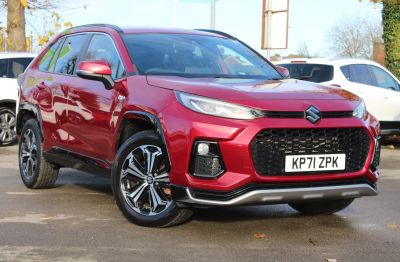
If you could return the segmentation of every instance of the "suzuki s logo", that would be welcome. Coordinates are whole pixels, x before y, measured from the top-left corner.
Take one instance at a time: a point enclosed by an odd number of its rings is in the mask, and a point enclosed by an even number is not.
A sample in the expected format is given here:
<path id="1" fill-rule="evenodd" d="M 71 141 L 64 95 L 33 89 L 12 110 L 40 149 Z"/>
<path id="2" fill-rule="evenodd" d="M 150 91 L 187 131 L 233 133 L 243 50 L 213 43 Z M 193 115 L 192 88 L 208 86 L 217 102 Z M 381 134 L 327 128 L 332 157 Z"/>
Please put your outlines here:
<path id="1" fill-rule="evenodd" d="M 321 113 L 316 107 L 312 106 L 310 106 L 305 112 L 305 118 L 310 121 L 310 122 L 314 124 L 318 122 L 321 118 Z"/>

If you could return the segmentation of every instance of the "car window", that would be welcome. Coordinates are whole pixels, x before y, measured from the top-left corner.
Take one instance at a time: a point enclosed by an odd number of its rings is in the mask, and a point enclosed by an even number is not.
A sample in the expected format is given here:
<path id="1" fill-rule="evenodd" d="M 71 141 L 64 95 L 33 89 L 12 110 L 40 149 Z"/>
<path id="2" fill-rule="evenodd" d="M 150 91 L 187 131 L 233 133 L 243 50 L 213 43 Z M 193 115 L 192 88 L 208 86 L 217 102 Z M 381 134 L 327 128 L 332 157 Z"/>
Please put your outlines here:
<path id="1" fill-rule="evenodd" d="M 8 63 L 8 59 L 0 59 L 0 78 L 6 78 L 7 76 Z"/>
<path id="2" fill-rule="evenodd" d="M 63 74 L 72 75 L 75 73 L 76 66 L 78 62 L 78 57 L 85 43 L 87 35 L 75 35 L 71 36 L 67 36 L 59 52 L 57 60 L 55 65 L 54 72 Z"/>
<path id="3" fill-rule="evenodd" d="M 274 67 L 257 54 L 237 40 L 226 38 L 205 35 L 187 34 L 127 34 L 123 35 L 123 39 L 130 55 L 131 59 L 137 68 L 140 74 L 153 75 L 168 75 L 186 77 L 223 78 L 264 79 L 281 79 L 282 77 Z"/>
<path id="4" fill-rule="evenodd" d="M 42 71 L 47 71 L 49 68 L 50 63 L 55 54 L 58 47 L 63 40 L 63 38 L 60 38 L 57 42 L 53 44 L 43 56 L 40 61 L 39 64 L 39 70 Z"/>
<path id="5" fill-rule="evenodd" d="M 16 79 L 19 75 L 23 73 L 33 59 L 34 58 L 11 58 L 9 59 L 8 68 L 8 73 L 7 77 L 10 78 Z"/>
<path id="6" fill-rule="evenodd" d="M 113 43 L 111 38 L 105 35 L 95 34 L 92 38 L 83 60 L 91 61 L 100 60 L 104 60 L 108 62 L 111 68 L 112 72 L 112 78 L 115 79 L 121 78 L 125 73 L 123 66 L 116 49 Z"/>
<path id="7" fill-rule="evenodd" d="M 292 78 L 309 81 L 317 83 L 327 82 L 333 79 L 334 71 L 333 66 L 329 65 L 318 64 L 300 63 L 293 63 L 289 64 L 279 64 L 279 66 L 286 67 L 289 71 L 291 79 Z"/>
<path id="8" fill-rule="evenodd" d="M 353 64 L 351 65 L 343 66 L 340 68 L 342 72 L 349 81 L 368 85 L 376 85 L 369 71 L 367 66 L 364 64 Z"/>
<path id="9" fill-rule="evenodd" d="M 382 69 L 376 66 L 370 65 L 369 64 L 369 68 L 374 76 L 378 87 L 384 88 L 386 89 L 399 90 L 399 87 L 397 81 L 386 72 Z"/>

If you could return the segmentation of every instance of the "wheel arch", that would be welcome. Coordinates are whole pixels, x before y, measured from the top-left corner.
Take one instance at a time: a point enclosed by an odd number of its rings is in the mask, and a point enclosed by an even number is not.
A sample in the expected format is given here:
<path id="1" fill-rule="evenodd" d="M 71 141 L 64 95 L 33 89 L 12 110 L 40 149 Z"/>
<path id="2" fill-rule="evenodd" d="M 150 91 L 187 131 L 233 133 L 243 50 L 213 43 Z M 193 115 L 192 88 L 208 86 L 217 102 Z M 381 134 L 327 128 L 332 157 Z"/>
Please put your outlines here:
<path id="1" fill-rule="evenodd" d="M 20 104 L 18 112 L 17 117 L 16 131 L 18 135 L 20 135 L 23 127 L 24 122 L 28 119 L 33 118 L 37 120 L 39 125 L 41 137 L 43 139 L 42 119 L 41 116 L 40 111 L 37 106 L 30 103 L 24 103 Z"/>
<path id="2" fill-rule="evenodd" d="M 4 100 L 0 100 L 0 108 L 7 107 L 5 108 L 10 108 L 12 109 L 13 107 L 15 111 L 16 107 L 16 101 L 11 99 L 2 99 Z"/>
<path id="3" fill-rule="evenodd" d="M 171 169 L 171 164 L 170 160 L 166 141 L 164 133 L 162 127 L 161 122 L 157 116 L 153 114 L 147 112 L 139 111 L 128 111 L 124 113 L 123 118 L 119 126 L 116 144 L 116 150 L 118 150 L 125 140 L 136 133 L 147 130 L 154 130 L 158 134 L 160 138 L 162 143 L 162 147 L 163 155 L 166 156 L 165 158 L 167 166 L 167 170 Z"/>

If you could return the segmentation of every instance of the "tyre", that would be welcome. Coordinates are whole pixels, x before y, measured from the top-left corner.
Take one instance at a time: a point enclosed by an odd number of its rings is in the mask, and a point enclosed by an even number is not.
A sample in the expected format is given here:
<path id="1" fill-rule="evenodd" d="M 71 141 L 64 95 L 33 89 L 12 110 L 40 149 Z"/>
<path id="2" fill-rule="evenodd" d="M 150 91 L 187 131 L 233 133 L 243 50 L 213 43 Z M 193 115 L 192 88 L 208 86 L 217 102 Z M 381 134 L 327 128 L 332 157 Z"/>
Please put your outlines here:
<path id="1" fill-rule="evenodd" d="M 166 167 L 162 150 L 162 145 L 159 137 L 154 131 L 144 131 L 136 134 L 126 140 L 117 153 L 112 170 L 112 188 L 114 197 L 119 208 L 126 217 L 135 224 L 148 227 L 168 227 L 182 223 L 189 219 L 193 213 L 192 210 L 178 207 L 176 203 L 172 198 L 170 184 L 169 175 L 166 171 Z"/>
<path id="2" fill-rule="evenodd" d="M 353 201 L 355 199 L 338 199 L 336 200 L 314 201 L 308 202 L 290 203 L 289 206 L 290 206 L 299 212 L 303 214 L 310 215 L 327 215 L 335 213 L 344 209 L 350 205 Z"/>
<path id="3" fill-rule="evenodd" d="M 37 121 L 34 119 L 29 119 L 24 125 L 21 134 L 19 145 L 19 168 L 21 177 L 23 182 L 28 188 L 37 189 L 49 188 L 53 187 L 57 179 L 59 169 L 48 162 L 43 156 L 42 145 L 40 131 Z"/>
<path id="4" fill-rule="evenodd" d="M 8 108 L 0 108 L 0 146 L 6 146 L 14 144 L 16 142 L 17 136 L 15 129 L 16 125 L 16 119 L 15 110 Z"/>

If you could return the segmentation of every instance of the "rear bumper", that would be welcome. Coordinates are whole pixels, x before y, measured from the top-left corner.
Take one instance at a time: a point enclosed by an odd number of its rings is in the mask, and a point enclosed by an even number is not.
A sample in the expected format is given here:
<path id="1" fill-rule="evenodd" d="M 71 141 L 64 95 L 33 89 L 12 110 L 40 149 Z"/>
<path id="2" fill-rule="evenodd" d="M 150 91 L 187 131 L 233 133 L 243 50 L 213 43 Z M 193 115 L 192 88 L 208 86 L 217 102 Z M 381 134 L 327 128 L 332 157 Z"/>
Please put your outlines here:
<path id="1" fill-rule="evenodd" d="M 219 198 L 218 200 L 210 194 L 207 198 L 206 194 L 200 195 L 188 188 L 176 187 L 173 188 L 173 195 L 179 204 L 201 206 L 229 206 L 254 205 L 284 203 L 321 200 L 330 199 L 335 199 L 358 198 L 364 196 L 374 196 L 378 194 L 376 188 L 372 185 L 365 183 L 359 183 L 361 184 L 339 185 L 335 185 L 312 187 L 284 188 L 278 189 L 256 189 L 237 195 L 232 198 Z M 232 192 L 226 192 L 228 197 Z"/>

